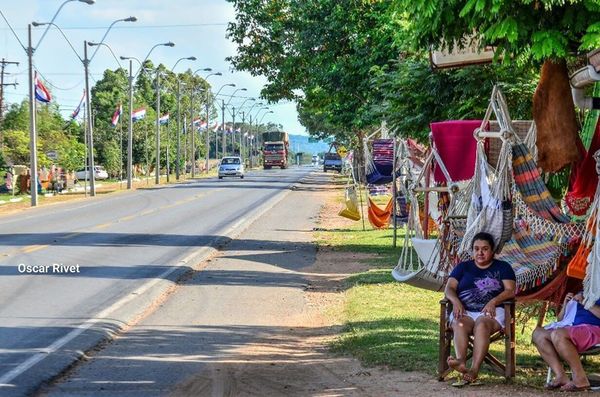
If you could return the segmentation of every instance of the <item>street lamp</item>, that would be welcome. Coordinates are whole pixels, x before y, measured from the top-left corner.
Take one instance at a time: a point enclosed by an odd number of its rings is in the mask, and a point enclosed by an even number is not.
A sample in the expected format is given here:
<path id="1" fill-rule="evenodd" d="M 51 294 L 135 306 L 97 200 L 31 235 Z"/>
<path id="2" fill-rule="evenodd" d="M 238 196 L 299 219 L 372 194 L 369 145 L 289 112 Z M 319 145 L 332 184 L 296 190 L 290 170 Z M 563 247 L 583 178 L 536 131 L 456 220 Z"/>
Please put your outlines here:
<path id="1" fill-rule="evenodd" d="M 186 136 L 186 152 L 185 161 L 187 166 L 187 136 L 191 137 L 190 138 L 190 144 L 191 160 L 192 164 L 191 169 L 191 177 L 194 178 L 195 176 L 195 143 L 194 120 L 194 97 L 195 87 L 193 84 L 190 91 L 190 128 L 189 132 Z M 212 68 L 200 68 L 192 72 L 192 77 L 199 71 L 212 71 Z M 178 163 L 180 160 L 178 158 Z"/>
<path id="2" fill-rule="evenodd" d="M 205 165 L 205 172 L 208 173 L 209 171 L 210 144 L 209 118 L 209 94 L 210 90 L 207 86 L 206 91 L 205 105 L 206 111 L 206 130 L 205 134 L 206 134 L 205 142 L 206 146 Z M 207 83 L 209 77 L 214 76 L 222 76 L 222 72 L 217 72 L 213 73 L 209 73 L 204 79 Z M 199 69 L 193 72 L 194 75 L 199 71 L 212 72 L 212 68 L 205 68 L 203 69 Z"/>
<path id="3" fill-rule="evenodd" d="M 101 43 L 92 42 L 88 42 L 87 44 L 92 47 L 95 46 L 103 46 L 107 48 L 119 66 L 119 68 L 122 68 L 122 64 L 120 63 L 119 59 L 115 54 L 111 46 L 105 43 L 99 42 Z"/>
<path id="4" fill-rule="evenodd" d="M 176 45 L 172 42 L 165 43 L 160 43 L 153 46 L 145 57 L 143 61 L 140 62 L 140 69 L 133 75 L 133 64 L 132 60 L 138 58 L 121 56 L 120 58 L 124 60 L 129 60 L 129 115 L 128 138 L 128 148 L 127 171 L 127 189 L 132 189 L 132 170 L 133 166 L 132 162 L 133 154 L 133 119 L 132 115 L 133 111 L 133 81 L 135 76 L 140 72 L 143 67 L 143 65 L 155 48 L 162 46 L 174 47 Z"/>
<path id="5" fill-rule="evenodd" d="M 223 107 L 222 113 L 223 115 L 223 125 L 224 123 L 224 112 L 227 107 L 230 103 L 234 96 L 238 91 L 247 91 L 247 89 L 245 88 L 238 88 L 230 95 L 227 104 L 224 104 L 224 100 L 222 101 Z M 226 135 L 224 131 L 222 139 L 222 152 L 224 157 L 226 154 Z M 235 127 L 235 119 L 233 116 L 232 127 L 234 129 Z M 234 133 L 232 129 L 232 135 L 233 137 Z M 232 146 L 232 152 L 233 150 L 233 144 Z"/>
<path id="6" fill-rule="evenodd" d="M 232 117 L 233 121 L 232 120 L 234 127 L 235 128 L 235 118 L 238 112 L 243 108 L 244 104 L 248 101 L 256 101 L 256 98 L 252 98 L 251 97 L 244 99 L 244 100 L 238 108 L 236 112 L 236 107 L 232 107 L 232 111 L 230 113 Z M 243 151 L 242 132 L 240 127 L 239 153 L 241 158 L 243 155 Z M 235 139 L 235 129 L 234 130 L 232 134 L 232 152 L 233 150 Z M 243 126 L 245 120 L 245 116 L 243 112 L 242 113 L 242 124 Z"/>
<path id="7" fill-rule="evenodd" d="M 160 114 L 160 94 L 158 84 L 159 75 L 158 74 L 158 68 L 157 71 L 157 101 L 158 99 L 157 108 L 157 146 L 156 150 L 157 160 L 157 170 L 155 178 L 155 183 L 158 184 L 160 183 L 158 170 L 160 170 L 160 148 L 160 125 L 159 120 Z M 166 160 L 166 174 L 167 184 L 170 180 L 170 172 L 169 153 L 170 149 L 169 140 L 169 129 L 167 125 L 167 137 Z M 173 72 L 180 61 L 185 60 L 196 61 L 197 57 L 193 56 L 183 57 L 178 59 L 170 70 Z M 180 93 L 178 88 L 177 99 L 178 125 L 179 129 L 179 115 L 180 97 Z M 178 129 L 177 135 L 179 143 L 179 131 Z M 179 78 L 178 80 L 178 87 L 179 88 Z"/>
<path id="8" fill-rule="evenodd" d="M 96 196 L 95 182 L 95 173 L 93 145 L 93 128 L 91 112 L 91 93 L 89 87 L 89 64 L 97 52 L 99 48 L 96 49 L 91 58 L 88 58 L 88 48 L 87 41 L 84 41 L 84 55 L 83 59 L 77 55 L 84 67 L 85 82 L 87 115 L 86 120 L 87 133 L 88 157 L 89 162 L 87 166 L 88 170 L 86 173 L 86 178 L 89 171 L 90 187 L 90 196 Z M 138 20 L 134 16 L 116 20 L 109 25 L 98 45 L 103 44 L 104 40 L 114 25 L 119 22 L 134 22 Z M 49 25 L 44 33 L 45 34 L 51 25 L 56 27 L 58 29 L 74 51 L 77 54 L 73 47 L 62 30 L 53 22 L 54 18 L 50 23 L 31 23 L 35 26 Z M 89 4 L 93 4 L 95 0 L 78 0 Z"/>
<path id="9" fill-rule="evenodd" d="M 119 150 L 120 160 L 119 164 L 120 164 L 119 176 L 120 182 L 119 181 L 120 188 L 122 188 L 123 174 L 123 137 L 122 122 L 119 128 Z M 110 45 L 103 43 L 87 42 L 88 46 L 99 46 L 97 47 L 104 46 L 108 49 L 119 66 L 119 69 L 123 68 L 121 64 Z M 130 17 L 133 18 L 135 17 Z"/>
<path id="10" fill-rule="evenodd" d="M 28 57 L 28 68 L 29 74 L 28 78 L 29 88 L 29 108 L 30 130 L 30 178 L 31 206 L 37 206 L 38 201 L 37 182 L 37 133 L 36 129 L 34 81 L 33 64 L 33 54 L 38 49 L 46 34 L 50 26 L 47 27 L 34 48 L 32 44 L 32 24 L 28 24 L 28 43 L 27 47 L 23 46 L 17 35 L 17 39 L 25 51 Z M 55 13 L 51 21 L 53 23 L 64 5 L 75 0 L 67 0 L 63 2 Z M 94 4 L 95 0 L 78 0 L 90 5 Z"/>
<path id="11" fill-rule="evenodd" d="M 218 128 L 216 132 L 215 130 L 215 157 L 217 160 L 218 156 Z M 225 84 L 221 86 L 213 98 L 217 98 L 219 94 L 224 87 L 236 87 L 236 85 L 232 83 L 228 83 L 230 84 Z M 223 130 L 223 135 L 225 134 L 224 127 L 225 129 L 224 118 L 224 102 L 223 100 L 222 115 L 222 123 L 221 127 Z"/>
<path id="12" fill-rule="evenodd" d="M 260 113 L 264 110 L 270 110 L 269 107 L 265 106 L 259 109 L 258 109 L 254 118 L 254 119 L 256 123 L 256 135 L 255 133 L 256 138 L 255 143 L 256 149 L 258 152 L 258 143 L 260 139 L 259 131 L 258 127 L 259 125 L 258 121 Z M 262 121 L 262 117 L 260 120 Z M 257 164 L 258 166 L 258 162 L 257 160 Z"/>

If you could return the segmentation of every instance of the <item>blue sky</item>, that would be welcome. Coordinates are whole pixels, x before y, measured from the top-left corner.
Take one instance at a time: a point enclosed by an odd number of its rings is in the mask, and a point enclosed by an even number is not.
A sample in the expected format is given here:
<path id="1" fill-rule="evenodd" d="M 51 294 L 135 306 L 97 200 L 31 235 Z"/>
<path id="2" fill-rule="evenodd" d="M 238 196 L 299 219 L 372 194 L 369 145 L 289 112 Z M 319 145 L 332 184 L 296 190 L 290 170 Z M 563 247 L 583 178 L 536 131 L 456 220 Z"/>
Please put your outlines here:
<path id="1" fill-rule="evenodd" d="M 213 76 L 208 79 L 215 91 L 225 83 L 235 83 L 237 88 L 247 88 L 247 92 L 237 92 L 235 96 L 246 96 L 257 97 L 266 80 L 246 73 L 232 72 L 232 68 L 225 58 L 236 53 L 235 45 L 225 38 L 227 23 L 234 20 L 234 10 L 231 4 L 222 0 L 97 0 L 93 6 L 73 0 L 65 5 L 54 22 L 61 27 L 79 55 L 83 56 L 83 40 L 99 42 L 106 29 L 113 21 L 131 16 L 138 17 L 138 22 L 120 22 L 115 25 L 105 40 L 112 48 L 117 56 L 133 56 L 142 59 L 155 44 L 171 41 L 177 45 L 173 48 L 159 47 L 154 50 L 150 58 L 156 63 L 162 63 L 171 68 L 180 57 L 196 56 L 198 61 L 179 61 L 176 71 L 181 72 L 189 67 L 195 69 L 208 67 L 223 73 L 223 77 Z M 49 87 L 61 107 L 61 111 L 66 115 L 76 107 L 84 87 L 83 66 L 61 34 L 55 29 L 51 28 L 34 55 L 35 66 L 49 83 Z M 27 45 L 27 24 L 33 21 L 48 23 L 64 0 L 0 0 L 0 9 L 15 30 L 21 41 Z M 27 56 L 4 21 L 0 17 L 0 57 L 7 60 L 20 62 L 19 66 L 7 65 L 5 82 L 19 82 L 18 88 L 5 87 L 5 99 L 8 103 L 19 102 L 27 96 Z M 274 114 L 267 114 L 263 120 L 282 124 L 285 130 L 293 134 L 306 134 L 305 129 L 298 123 L 295 103 L 287 102 L 269 105 Z M 90 64 L 91 84 L 102 76 L 102 72 L 107 68 L 116 69 L 117 63 L 106 47 L 101 47 L 97 55 Z M 38 27 L 33 29 L 33 44 L 37 43 L 46 27 Z M 225 87 L 220 93 L 232 94 L 234 88 Z M 242 98 L 230 102 L 241 104 Z"/>

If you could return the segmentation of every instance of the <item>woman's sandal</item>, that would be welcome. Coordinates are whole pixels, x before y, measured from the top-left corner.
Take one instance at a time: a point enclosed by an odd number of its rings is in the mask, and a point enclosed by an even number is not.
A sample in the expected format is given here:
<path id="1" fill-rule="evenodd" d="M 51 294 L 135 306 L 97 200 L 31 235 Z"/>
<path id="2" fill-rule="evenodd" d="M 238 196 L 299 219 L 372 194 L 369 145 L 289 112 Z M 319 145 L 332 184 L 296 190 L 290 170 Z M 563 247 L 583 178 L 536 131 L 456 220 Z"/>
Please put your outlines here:
<path id="1" fill-rule="evenodd" d="M 550 383 L 546 383 L 544 387 L 545 390 L 555 390 L 560 388 L 565 384 L 560 383 L 548 382 Z"/>
<path id="2" fill-rule="evenodd" d="M 591 390 L 591 386 L 590 385 L 584 386 L 576 386 L 573 382 L 569 382 L 561 386 L 559 390 L 562 392 L 576 392 L 587 391 Z"/>

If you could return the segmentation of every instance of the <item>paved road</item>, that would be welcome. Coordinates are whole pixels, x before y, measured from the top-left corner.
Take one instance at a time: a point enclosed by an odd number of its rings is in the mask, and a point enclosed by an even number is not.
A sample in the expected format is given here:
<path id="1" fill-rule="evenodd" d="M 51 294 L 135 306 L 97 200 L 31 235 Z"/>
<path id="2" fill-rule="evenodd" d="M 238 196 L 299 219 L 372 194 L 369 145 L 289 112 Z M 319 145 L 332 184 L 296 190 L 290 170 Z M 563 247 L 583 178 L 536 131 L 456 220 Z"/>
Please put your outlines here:
<path id="1" fill-rule="evenodd" d="M 344 383 L 335 376 L 324 375 L 325 369 L 319 362 L 319 353 L 278 350 L 293 340 L 291 327 L 309 327 L 303 314 L 308 309 L 304 291 L 309 282 L 304 269 L 314 263 L 316 252 L 312 232 L 322 201 L 318 193 L 330 177 L 323 174 L 314 174 L 303 179 L 295 190 L 252 224 L 248 229 L 228 245 L 201 270 L 188 279 L 154 312 L 129 329 L 116 340 L 73 369 L 66 378 L 44 390 L 40 395 L 52 397 L 98 396 L 145 397 L 169 395 L 192 396 L 218 396 L 311 395 L 314 390 L 337 388 Z M 298 365 L 285 376 L 281 373 L 283 364 L 292 362 Z"/>
<path id="2" fill-rule="evenodd" d="M 214 247 L 225 244 L 256 217 L 283 198 L 293 184 L 310 172 L 312 168 L 294 168 L 284 171 L 274 170 L 249 173 L 245 179 L 201 180 L 191 183 L 125 193 L 50 207 L 38 208 L 0 219 L 0 395 L 26 395 L 45 381 L 57 375 L 92 346 L 123 327 L 146 309 L 178 279 L 202 259 L 214 253 Z"/>

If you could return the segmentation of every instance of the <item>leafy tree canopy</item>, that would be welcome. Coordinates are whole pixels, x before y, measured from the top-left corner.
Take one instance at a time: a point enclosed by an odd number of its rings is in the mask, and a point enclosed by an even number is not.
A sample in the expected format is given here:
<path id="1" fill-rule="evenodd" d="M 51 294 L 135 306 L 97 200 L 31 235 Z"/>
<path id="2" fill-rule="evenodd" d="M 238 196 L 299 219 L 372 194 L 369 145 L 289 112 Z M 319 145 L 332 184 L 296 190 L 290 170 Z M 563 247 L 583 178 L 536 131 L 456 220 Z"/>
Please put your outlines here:
<path id="1" fill-rule="evenodd" d="M 421 48 L 432 46 L 438 48 L 468 45 L 464 41 L 465 36 L 474 33 L 482 38 L 482 44 L 496 46 L 507 58 L 525 56 L 540 60 L 551 58 L 566 58 L 574 52 L 590 50 L 600 46 L 600 2 L 595 0 L 433 0 L 402 0 L 394 2 L 400 11 L 407 13 L 412 23 L 416 47 Z"/>

